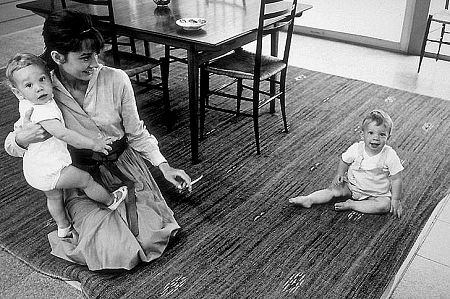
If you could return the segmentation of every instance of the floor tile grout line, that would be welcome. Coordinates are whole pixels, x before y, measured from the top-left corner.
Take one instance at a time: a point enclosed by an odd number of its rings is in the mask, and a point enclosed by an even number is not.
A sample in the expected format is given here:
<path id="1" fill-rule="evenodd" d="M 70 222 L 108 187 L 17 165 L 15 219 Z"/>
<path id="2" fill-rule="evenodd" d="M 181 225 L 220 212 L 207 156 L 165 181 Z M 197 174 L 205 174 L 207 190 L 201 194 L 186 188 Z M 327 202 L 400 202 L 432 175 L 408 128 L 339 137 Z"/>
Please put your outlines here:
<path id="1" fill-rule="evenodd" d="M 423 255 L 418 254 L 415 256 L 418 256 L 422 258 L 427 260 L 436 264 L 438 264 L 442 266 L 446 267 L 450 269 L 450 265 L 444 264 L 438 261 L 432 259 L 428 257 L 423 256 Z"/>

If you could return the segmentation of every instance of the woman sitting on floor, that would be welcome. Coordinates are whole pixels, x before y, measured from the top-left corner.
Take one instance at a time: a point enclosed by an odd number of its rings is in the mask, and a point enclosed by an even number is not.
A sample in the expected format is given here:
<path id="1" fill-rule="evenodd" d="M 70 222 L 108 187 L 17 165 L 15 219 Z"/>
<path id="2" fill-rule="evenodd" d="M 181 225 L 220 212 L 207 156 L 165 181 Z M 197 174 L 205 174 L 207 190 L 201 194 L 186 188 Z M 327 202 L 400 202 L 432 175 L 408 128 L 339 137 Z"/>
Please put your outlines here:
<path id="1" fill-rule="evenodd" d="M 127 183 L 129 198 L 114 211 L 106 208 L 102 205 L 89 199 L 83 192 L 77 189 L 64 190 L 66 208 L 72 221 L 73 229 L 72 238 L 58 238 L 55 230 L 48 235 L 54 255 L 72 262 L 88 266 L 91 270 L 114 269 L 131 269 L 141 261 L 148 262 L 161 256 L 171 238 L 180 228 L 145 163 L 144 158 L 160 169 L 166 179 L 180 189 L 191 189 L 191 178 L 182 170 L 172 168 L 160 152 L 157 140 L 147 130 L 143 122 L 139 117 L 132 85 L 126 73 L 121 70 L 104 66 L 98 63 L 98 55 L 104 44 L 101 34 L 93 27 L 91 18 L 87 15 L 79 12 L 62 11 L 50 15 L 44 23 L 43 32 L 45 47 L 44 57 L 52 72 L 53 87 L 55 100 L 62 112 L 67 127 L 89 137 L 108 136 L 115 140 L 112 153 L 108 156 L 93 155 L 89 152 L 72 149 L 71 154 L 74 165 L 87 170 L 102 181 L 109 190 L 123 182 Z M 5 147 L 8 153 L 14 156 L 22 156 L 30 143 L 41 141 L 48 137 L 44 130 L 37 124 L 27 123 L 9 134 L 5 142 Z"/>

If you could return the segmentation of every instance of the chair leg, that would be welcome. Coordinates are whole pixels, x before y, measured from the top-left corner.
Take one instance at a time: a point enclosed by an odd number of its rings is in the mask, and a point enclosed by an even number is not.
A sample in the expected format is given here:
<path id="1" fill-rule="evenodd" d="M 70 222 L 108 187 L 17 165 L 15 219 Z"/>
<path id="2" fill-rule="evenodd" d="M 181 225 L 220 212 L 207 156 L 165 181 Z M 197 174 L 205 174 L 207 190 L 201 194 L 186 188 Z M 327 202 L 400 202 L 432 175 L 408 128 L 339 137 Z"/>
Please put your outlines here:
<path id="1" fill-rule="evenodd" d="M 289 132 L 288 128 L 286 114 L 285 104 L 286 96 L 285 98 L 286 93 L 285 92 L 286 72 L 282 72 L 284 73 L 281 75 L 280 93 L 281 91 L 280 100 L 280 110 L 281 110 L 284 127 L 284 132 L 287 133 Z"/>
<path id="2" fill-rule="evenodd" d="M 439 56 L 443 40 L 445 34 L 445 30 L 446 24 L 442 24 L 441 33 L 440 37 L 439 42 L 438 50 L 436 56 L 436 61 L 440 60 L 439 59 Z"/>
<path id="3" fill-rule="evenodd" d="M 202 66 L 200 69 L 200 140 L 204 139 L 205 124 L 206 104 L 207 100 L 209 91 L 209 74 Z"/>
<path id="4" fill-rule="evenodd" d="M 243 87 L 243 80 L 241 79 L 237 79 L 237 103 L 236 112 L 236 116 L 239 116 L 240 114 L 241 101 L 242 97 Z"/>
<path id="5" fill-rule="evenodd" d="M 258 88 L 253 90 L 253 118 L 254 128 L 255 140 L 256 144 L 257 154 L 260 154 L 260 147 L 259 128 L 258 120 L 259 114 L 259 107 L 258 109 L 259 103 L 259 85 L 258 83 Z"/>
<path id="6" fill-rule="evenodd" d="M 277 75 L 275 75 L 270 78 L 270 96 L 272 97 L 276 92 L 276 83 Z M 270 107 L 269 112 L 272 114 L 276 113 L 275 112 L 275 101 L 271 101 L 270 103 Z"/>
<path id="7" fill-rule="evenodd" d="M 430 27 L 432 20 L 432 15 L 430 15 L 428 19 L 426 28 L 422 45 L 419 62 L 418 71 L 417 70 L 418 74 L 420 71 L 421 65 L 424 55 L 427 41 Z"/>

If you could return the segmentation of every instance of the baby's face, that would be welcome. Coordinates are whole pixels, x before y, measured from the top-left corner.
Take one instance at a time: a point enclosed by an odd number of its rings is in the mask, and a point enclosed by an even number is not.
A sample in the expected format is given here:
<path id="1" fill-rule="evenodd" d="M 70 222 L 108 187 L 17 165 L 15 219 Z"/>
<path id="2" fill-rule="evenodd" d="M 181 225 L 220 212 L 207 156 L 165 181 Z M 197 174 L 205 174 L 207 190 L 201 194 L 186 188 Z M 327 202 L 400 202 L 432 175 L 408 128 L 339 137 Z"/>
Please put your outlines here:
<path id="1" fill-rule="evenodd" d="M 13 76 L 16 87 L 13 88 L 13 93 L 20 99 L 24 99 L 28 100 L 33 103 L 39 105 L 47 103 L 51 99 L 53 94 L 53 90 L 51 80 L 47 73 L 40 66 L 34 65 L 30 65 L 14 72 Z"/>
<path id="2" fill-rule="evenodd" d="M 389 134 L 388 128 L 384 124 L 380 125 L 377 125 L 375 120 L 367 125 L 367 127 L 363 129 L 363 137 L 365 145 L 366 152 L 369 154 L 375 155 L 381 152 L 381 151 L 386 144 Z"/>

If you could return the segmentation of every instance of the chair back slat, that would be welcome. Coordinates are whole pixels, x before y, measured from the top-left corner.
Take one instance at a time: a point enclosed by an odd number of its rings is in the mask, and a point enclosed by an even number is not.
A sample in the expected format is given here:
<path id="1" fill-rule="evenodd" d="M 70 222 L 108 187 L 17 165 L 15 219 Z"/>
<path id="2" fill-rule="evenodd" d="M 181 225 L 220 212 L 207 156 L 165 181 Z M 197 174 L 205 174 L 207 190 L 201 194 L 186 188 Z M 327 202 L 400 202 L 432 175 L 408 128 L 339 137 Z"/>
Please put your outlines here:
<path id="1" fill-rule="evenodd" d="M 259 78 L 260 74 L 262 49 L 263 47 L 263 38 L 268 35 L 282 30 L 287 27 L 287 31 L 283 52 L 283 62 L 287 65 L 292 37 L 294 22 L 296 16 L 297 0 L 288 1 L 278 0 L 261 0 L 259 21 L 256 45 L 256 50 L 254 72 L 254 77 Z M 270 25 L 266 24 L 271 23 L 275 20 L 277 21 Z M 260 83 L 254 82 L 255 86 Z M 286 4 L 292 4 L 289 6 Z"/>
<path id="2" fill-rule="evenodd" d="M 280 31 L 287 26 L 289 26 L 290 22 L 278 22 L 275 24 L 270 26 L 264 27 L 263 31 L 265 36 L 266 35 L 271 34 Z"/>
<path id="3" fill-rule="evenodd" d="M 115 23 L 114 18 L 114 11 L 113 7 L 112 0 L 71 0 L 67 1 L 65 0 L 61 0 L 63 10 L 64 9 L 71 8 L 67 6 L 67 2 L 78 3 L 84 5 L 82 11 L 89 14 L 94 20 L 103 20 L 108 21 L 113 24 Z"/>
<path id="4" fill-rule="evenodd" d="M 266 13 L 265 13 L 263 17 L 265 21 L 269 20 L 283 16 L 290 12 L 289 8 L 284 10 L 280 10 L 272 12 Z"/>
<path id="5" fill-rule="evenodd" d="M 282 2 L 284 1 L 282 0 L 262 0 L 261 2 L 266 5 L 269 4 L 277 3 Z"/>
<path id="6" fill-rule="evenodd" d="M 109 1 L 107 0 L 68 0 L 71 1 L 84 4 L 93 5 L 103 5 L 107 6 Z M 66 1 L 64 0 L 62 0 L 63 6 L 64 7 L 66 5 Z"/>

